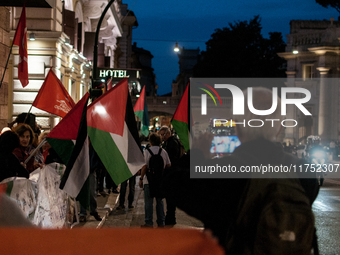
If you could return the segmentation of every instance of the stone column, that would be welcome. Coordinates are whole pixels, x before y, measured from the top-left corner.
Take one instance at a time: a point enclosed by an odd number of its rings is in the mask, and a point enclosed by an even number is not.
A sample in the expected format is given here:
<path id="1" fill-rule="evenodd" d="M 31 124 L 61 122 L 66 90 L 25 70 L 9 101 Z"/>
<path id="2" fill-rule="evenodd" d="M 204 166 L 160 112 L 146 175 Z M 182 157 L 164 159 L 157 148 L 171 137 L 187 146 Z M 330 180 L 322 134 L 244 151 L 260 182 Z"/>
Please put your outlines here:
<path id="1" fill-rule="evenodd" d="M 295 132 L 295 130 L 298 130 L 298 127 L 287 127 L 285 128 L 285 132 L 284 143 L 285 141 L 288 145 L 289 143 L 289 142 L 294 145 L 296 145 L 298 141 L 298 132 Z M 295 87 L 295 85 L 296 71 L 286 71 L 287 77 L 287 87 Z M 292 106 L 294 105 L 287 105 L 287 114 L 285 117 L 285 119 L 297 119 L 296 115 L 296 111 L 295 107 Z"/>
<path id="2" fill-rule="evenodd" d="M 332 99 L 331 90 L 331 86 L 332 85 L 327 82 L 327 75 L 330 68 L 326 67 L 318 67 L 317 69 L 320 73 L 320 80 L 319 103 L 319 108 L 318 133 L 322 142 L 325 141 L 329 140 L 331 137 L 331 125 L 332 121 L 331 116 Z"/>

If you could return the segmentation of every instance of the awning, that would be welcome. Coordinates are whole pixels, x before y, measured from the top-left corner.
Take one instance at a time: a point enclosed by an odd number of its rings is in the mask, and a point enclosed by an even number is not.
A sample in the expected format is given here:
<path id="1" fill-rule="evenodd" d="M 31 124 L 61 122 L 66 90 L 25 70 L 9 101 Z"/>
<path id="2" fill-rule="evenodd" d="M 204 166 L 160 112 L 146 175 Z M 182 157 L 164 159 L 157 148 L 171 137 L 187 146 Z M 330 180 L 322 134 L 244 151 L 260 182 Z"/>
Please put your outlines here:
<path id="1" fill-rule="evenodd" d="M 0 0 L 0 6 L 20 7 L 21 7 L 24 5 L 24 1 L 26 7 L 31 7 L 48 8 L 52 8 L 52 6 L 47 2 L 50 2 L 50 0 L 28 0 L 30 1 L 22 0 L 12 0 L 8 1 L 4 0 Z"/>

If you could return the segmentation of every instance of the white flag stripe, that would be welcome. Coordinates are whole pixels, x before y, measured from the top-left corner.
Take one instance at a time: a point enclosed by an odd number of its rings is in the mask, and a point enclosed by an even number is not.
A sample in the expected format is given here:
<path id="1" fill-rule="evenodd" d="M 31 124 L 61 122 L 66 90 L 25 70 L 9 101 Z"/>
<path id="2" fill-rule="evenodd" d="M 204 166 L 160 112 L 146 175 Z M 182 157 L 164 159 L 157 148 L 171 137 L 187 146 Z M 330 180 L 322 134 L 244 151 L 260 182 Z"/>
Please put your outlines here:
<path id="1" fill-rule="evenodd" d="M 88 177 L 90 172 L 89 153 L 89 147 L 88 136 L 87 136 L 81 151 L 78 156 L 71 170 L 64 187 L 63 190 L 70 196 L 74 198 L 78 195 L 87 178 Z"/>
<path id="2" fill-rule="evenodd" d="M 112 138 L 116 145 L 119 149 L 132 175 L 136 174 L 139 169 L 141 169 L 144 164 L 144 158 L 142 153 L 140 150 L 138 145 L 133 137 L 129 131 L 129 130 L 125 122 L 124 123 L 124 127 L 123 136 L 118 135 L 116 134 L 110 133 Z"/>

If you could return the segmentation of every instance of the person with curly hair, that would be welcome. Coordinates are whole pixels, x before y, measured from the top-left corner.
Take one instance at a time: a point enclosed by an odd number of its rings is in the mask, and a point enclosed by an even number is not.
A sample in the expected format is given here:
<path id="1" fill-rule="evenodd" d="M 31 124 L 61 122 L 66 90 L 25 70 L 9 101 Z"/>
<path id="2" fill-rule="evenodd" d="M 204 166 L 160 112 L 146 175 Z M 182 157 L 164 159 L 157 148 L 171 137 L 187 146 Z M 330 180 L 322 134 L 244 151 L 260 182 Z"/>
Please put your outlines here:
<path id="1" fill-rule="evenodd" d="M 20 145 L 16 148 L 14 149 L 13 153 L 19 160 L 24 166 L 29 173 L 42 166 L 41 164 L 35 161 L 35 157 L 34 156 L 30 158 L 30 159 L 26 164 L 24 163 L 29 156 L 33 149 L 32 143 L 33 143 L 35 138 L 34 133 L 32 129 L 29 125 L 25 124 L 20 124 L 15 128 L 15 132 L 18 134 L 19 138 Z"/>

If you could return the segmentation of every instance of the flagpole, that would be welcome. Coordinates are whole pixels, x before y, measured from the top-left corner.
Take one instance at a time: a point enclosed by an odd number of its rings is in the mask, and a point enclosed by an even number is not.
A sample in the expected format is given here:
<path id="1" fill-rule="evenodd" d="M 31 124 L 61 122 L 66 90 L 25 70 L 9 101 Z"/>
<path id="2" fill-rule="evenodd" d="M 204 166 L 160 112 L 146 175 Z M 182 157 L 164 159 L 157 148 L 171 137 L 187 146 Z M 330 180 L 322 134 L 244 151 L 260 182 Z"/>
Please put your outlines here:
<path id="1" fill-rule="evenodd" d="M 29 110 L 26 115 L 25 120 L 24 118 L 24 122 L 25 124 L 28 117 L 28 115 L 29 115 L 33 105 L 32 104 Z"/>
<path id="2" fill-rule="evenodd" d="M 11 54 L 13 46 L 13 43 L 12 43 L 9 53 L 6 64 L 4 68 L 4 70 L 0 85 L 0 89 L 1 88 L 3 81 L 6 71 L 8 64 Z"/>
<path id="3" fill-rule="evenodd" d="M 34 156 L 37 151 L 47 142 L 46 138 L 44 138 L 42 142 L 31 152 L 29 156 L 24 162 L 24 164 L 27 164 L 29 160 L 30 160 L 32 156 Z"/>

